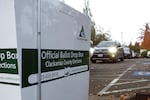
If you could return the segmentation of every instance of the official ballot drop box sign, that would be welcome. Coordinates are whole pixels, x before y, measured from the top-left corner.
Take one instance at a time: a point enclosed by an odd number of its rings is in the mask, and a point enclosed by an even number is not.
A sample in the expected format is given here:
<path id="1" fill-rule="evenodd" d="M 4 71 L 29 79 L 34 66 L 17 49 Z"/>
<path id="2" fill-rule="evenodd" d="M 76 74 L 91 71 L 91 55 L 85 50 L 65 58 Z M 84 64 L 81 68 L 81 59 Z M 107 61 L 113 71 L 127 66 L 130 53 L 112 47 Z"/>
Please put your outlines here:
<path id="1" fill-rule="evenodd" d="M 39 98 L 42 100 L 88 100 L 89 82 L 89 58 L 90 36 L 90 19 L 86 16 L 57 0 L 7 0 L 0 0 L 0 33 L 1 37 L 0 42 L 0 96 L 1 100 L 39 100 Z"/>

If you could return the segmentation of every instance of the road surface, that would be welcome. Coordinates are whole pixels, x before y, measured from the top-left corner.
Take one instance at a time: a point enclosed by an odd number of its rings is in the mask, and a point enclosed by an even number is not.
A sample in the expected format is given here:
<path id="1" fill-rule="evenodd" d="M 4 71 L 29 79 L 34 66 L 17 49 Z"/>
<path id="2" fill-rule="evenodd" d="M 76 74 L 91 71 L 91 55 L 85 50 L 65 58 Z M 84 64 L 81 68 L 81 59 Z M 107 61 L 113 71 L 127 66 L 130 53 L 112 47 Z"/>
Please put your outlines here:
<path id="1" fill-rule="evenodd" d="M 90 85 L 89 96 L 89 100 L 120 100 L 121 96 L 126 96 L 131 97 L 135 95 L 136 93 L 147 92 L 145 93 L 150 93 L 150 59 L 143 58 L 139 58 L 137 59 L 126 59 L 122 62 L 113 63 L 109 62 L 104 62 L 106 63 L 100 62 L 96 63 L 91 63 L 90 70 Z"/>

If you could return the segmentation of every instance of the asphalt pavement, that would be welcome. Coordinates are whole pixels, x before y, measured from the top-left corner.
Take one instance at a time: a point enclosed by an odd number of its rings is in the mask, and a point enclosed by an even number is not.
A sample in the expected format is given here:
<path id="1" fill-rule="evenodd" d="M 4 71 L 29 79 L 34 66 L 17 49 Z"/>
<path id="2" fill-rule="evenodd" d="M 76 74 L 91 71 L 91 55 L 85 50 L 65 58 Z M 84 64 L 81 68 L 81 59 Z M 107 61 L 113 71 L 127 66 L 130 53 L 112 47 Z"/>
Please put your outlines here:
<path id="1" fill-rule="evenodd" d="M 146 93 L 150 94 L 150 59 L 142 58 L 138 58 L 140 59 L 125 59 L 125 61 L 121 62 L 114 63 L 110 62 L 104 62 L 106 63 L 100 62 L 96 63 L 92 63 L 90 69 L 90 87 L 89 96 L 89 100 L 122 100 L 125 98 L 128 100 L 135 100 L 130 98 L 134 98 L 137 93 Z"/>

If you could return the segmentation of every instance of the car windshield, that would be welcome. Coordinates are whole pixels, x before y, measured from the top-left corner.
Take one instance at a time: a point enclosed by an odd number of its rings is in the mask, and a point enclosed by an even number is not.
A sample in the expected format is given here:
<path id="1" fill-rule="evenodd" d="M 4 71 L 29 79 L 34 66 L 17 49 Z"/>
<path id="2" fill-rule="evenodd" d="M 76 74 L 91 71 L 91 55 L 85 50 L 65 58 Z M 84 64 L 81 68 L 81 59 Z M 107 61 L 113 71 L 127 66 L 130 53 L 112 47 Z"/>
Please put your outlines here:
<path id="1" fill-rule="evenodd" d="M 117 44 L 115 42 L 109 41 L 104 41 L 100 42 L 97 46 L 98 47 L 108 47 L 115 46 Z"/>
<path id="2" fill-rule="evenodd" d="M 126 53 L 130 53 L 130 49 L 128 48 L 123 48 L 124 52 Z"/>
<path id="3" fill-rule="evenodd" d="M 126 51 L 130 51 L 129 48 L 123 48 L 125 52 Z"/>

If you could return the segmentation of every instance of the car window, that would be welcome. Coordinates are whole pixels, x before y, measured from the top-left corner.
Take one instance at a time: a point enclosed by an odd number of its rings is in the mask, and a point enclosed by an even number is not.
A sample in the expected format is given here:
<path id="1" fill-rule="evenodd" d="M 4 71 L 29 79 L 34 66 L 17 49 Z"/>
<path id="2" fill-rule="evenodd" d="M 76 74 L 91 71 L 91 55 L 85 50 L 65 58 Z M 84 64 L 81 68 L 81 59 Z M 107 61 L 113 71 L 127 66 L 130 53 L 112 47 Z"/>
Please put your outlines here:
<path id="1" fill-rule="evenodd" d="M 119 43 L 116 45 L 119 47 L 121 47 L 121 44 Z"/>
<path id="2" fill-rule="evenodd" d="M 122 48 L 126 51 L 130 51 L 130 48 Z"/>
<path id="3" fill-rule="evenodd" d="M 123 48 L 124 52 L 126 53 L 130 53 L 130 49 L 128 48 Z"/>
<path id="4" fill-rule="evenodd" d="M 99 47 L 108 47 L 115 46 L 117 44 L 114 42 L 101 42 L 96 46 Z"/>

